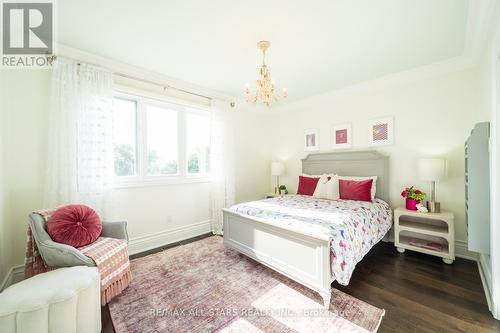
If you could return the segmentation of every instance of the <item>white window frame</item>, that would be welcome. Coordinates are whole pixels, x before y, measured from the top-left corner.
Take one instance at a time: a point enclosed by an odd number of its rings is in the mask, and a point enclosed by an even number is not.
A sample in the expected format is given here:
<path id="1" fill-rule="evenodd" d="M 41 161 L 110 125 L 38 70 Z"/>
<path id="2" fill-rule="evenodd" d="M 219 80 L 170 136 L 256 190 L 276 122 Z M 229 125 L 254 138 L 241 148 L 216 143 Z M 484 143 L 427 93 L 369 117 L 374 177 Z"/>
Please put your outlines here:
<path id="1" fill-rule="evenodd" d="M 206 108 L 189 105 L 185 105 L 165 99 L 161 99 L 122 91 L 116 91 L 113 97 L 136 102 L 136 176 L 114 176 L 114 188 L 124 188 L 154 186 L 159 186 L 194 183 L 202 183 L 210 181 L 210 173 L 198 174 L 189 174 L 187 171 L 187 136 L 186 117 L 187 113 L 206 114 L 210 111 Z M 147 105 L 152 105 L 177 111 L 177 129 L 178 173 L 175 175 L 162 175 L 156 176 L 147 174 L 147 110 L 146 112 Z"/>
<path id="2" fill-rule="evenodd" d="M 140 151 L 141 147 L 139 146 L 138 133 L 139 123 L 139 119 L 138 104 L 136 100 L 131 98 L 127 95 L 122 95 L 118 96 L 116 93 L 114 97 L 124 100 L 128 101 L 135 102 L 136 106 L 135 119 L 135 130 L 136 134 L 135 141 L 135 175 L 129 176 L 116 176 L 114 166 L 113 167 L 113 172 L 115 179 L 114 178 L 115 183 L 122 182 L 130 182 L 134 181 L 138 178 L 140 171 L 140 163 L 139 159 Z M 113 110 L 113 118 L 115 114 Z M 114 157 L 113 160 L 114 162 Z"/>

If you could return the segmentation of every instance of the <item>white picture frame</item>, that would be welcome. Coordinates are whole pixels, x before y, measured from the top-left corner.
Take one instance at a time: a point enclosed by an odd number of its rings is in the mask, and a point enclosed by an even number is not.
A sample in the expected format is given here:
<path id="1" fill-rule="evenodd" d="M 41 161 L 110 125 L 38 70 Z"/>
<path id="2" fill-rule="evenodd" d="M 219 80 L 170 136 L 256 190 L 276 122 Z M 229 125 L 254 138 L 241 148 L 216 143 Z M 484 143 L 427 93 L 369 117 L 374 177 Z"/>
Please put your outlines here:
<path id="1" fill-rule="evenodd" d="M 391 115 L 390 117 L 375 118 L 369 121 L 369 145 L 373 147 L 390 145 L 394 144 L 394 119 Z"/>
<path id="2" fill-rule="evenodd" d="M 342 124 L 337 124 L 333 125 L 332 130 L 332 149 L 347 149 L 352 147 L 352 123 L 344 123 Z"/>
<path id="3" fill-rule="evenodd" d="M 307 151 L 318 151 L 319 149 L 319 130 L 317 129 L 306 129 L 308 130 L 304 130 L 304 138 L 303 136 L 304 150 Z"/>

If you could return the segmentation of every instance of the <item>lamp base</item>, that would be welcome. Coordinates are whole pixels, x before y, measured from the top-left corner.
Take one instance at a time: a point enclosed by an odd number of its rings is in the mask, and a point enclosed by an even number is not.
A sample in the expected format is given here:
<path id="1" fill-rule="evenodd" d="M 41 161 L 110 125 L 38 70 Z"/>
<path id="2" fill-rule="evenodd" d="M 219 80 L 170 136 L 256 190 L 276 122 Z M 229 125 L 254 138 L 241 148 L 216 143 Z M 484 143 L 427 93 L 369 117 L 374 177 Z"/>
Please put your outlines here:
<path id="1" fill-rule="evenodd" d="M 431 201 L 427 201 L 427 208 L 430 213 L 440 213 L 440 203 L 438 202 Z"/>

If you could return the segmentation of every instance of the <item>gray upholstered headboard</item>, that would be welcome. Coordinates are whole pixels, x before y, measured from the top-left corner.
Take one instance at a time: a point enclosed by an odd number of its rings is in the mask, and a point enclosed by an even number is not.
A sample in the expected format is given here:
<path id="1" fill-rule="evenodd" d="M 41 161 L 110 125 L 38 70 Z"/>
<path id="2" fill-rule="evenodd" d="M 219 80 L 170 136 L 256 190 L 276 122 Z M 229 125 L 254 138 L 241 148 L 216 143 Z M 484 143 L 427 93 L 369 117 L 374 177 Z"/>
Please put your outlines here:
<path id="1" fill-rule="evenodd" d="M 334 173 L 343 176 L 377 176 L 377 186 L 376 197 L 377 197 L 389 203 L 389 193 L 390 189 L 389 178 L 389 158 L 375 151 L 348 151 L 346 152 L 335 152 L 311 154 L 302 160 L 302 172 L 308 174 L 313 174 Z"/>

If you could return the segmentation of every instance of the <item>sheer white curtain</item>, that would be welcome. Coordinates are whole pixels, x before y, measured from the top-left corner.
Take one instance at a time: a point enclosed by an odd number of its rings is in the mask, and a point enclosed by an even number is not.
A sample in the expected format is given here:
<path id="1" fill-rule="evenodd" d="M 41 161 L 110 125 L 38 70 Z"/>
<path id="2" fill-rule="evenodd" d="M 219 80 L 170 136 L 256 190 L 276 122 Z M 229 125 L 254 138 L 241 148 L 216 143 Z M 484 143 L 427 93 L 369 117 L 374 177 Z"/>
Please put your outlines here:
<path id="1" fill-rule="evenodd" d="M 223 103 L 213 100 L 211 111 L 211 145 L 210 150 L 211 164 L 211 172 L 212 178 L 210 196 L 210 214 L 212 233 L 221 235 L 223 231 L 223 223 L 222 208 L 230 207 L 235 201 L 234 155 L 233 136 L 231 120 L 231 112 L 227 110 L 227 106 Z"/>
<path id="2" fill-rule="evenodd" d="M 91 206 L 103 215 L 108 197 L 112 189 L 113 173 L 112 114 L 113 89 L 111 72 L 86 64 L 78 64 L 73 60 L 62 58 L 58 58 L 54 67 L 52 77 L 52 91 L 49 122 L 49 131 L 46 186 L 44 207 L 52 207 L 68 203 L 81 203 Z"/>

